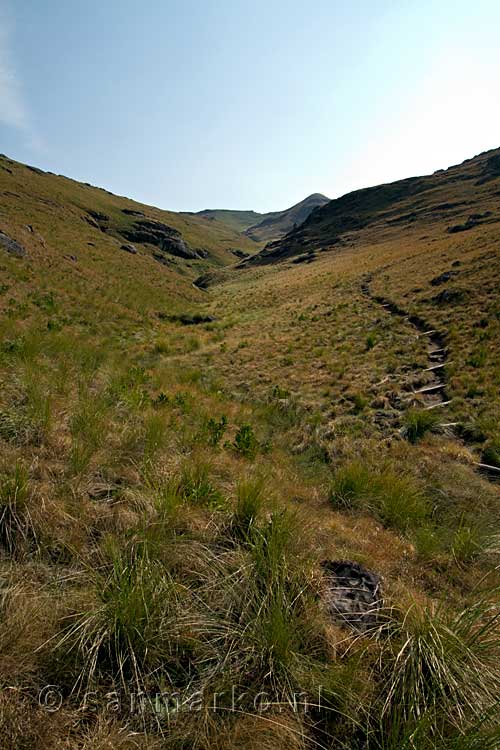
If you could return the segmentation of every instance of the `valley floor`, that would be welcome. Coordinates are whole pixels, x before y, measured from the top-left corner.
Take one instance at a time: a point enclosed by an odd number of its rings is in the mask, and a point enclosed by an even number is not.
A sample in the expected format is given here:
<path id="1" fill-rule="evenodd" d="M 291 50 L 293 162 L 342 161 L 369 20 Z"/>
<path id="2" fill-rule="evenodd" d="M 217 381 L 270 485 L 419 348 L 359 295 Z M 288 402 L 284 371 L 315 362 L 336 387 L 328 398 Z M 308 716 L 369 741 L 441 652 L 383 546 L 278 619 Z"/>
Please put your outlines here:
<path id="1" fill-rule="evenodd" d="M 366 749 L 499 748 L 498 513 L 500 492 L 494 468 L 500 466 L 499 247 L 494 230 L 470 231 L 463 239 L 421 227 L 395 237 L 383 232 L 319 252 L 313 263 L 284 263 L 235 271 L 205 293 L 156 275 L 119 276 L 104 279 L 89 266 L 80 268 L 78 285 L 70 275 L 12 258 L 3 259 L 0 359 L 0 544 L 0 745 L 7 748 L 123 749 L 128 748 L 352 748 Z M 351 628 L 329 608 L 324 562 L 349 560 L 379 577 L 383 603 L 369 629 Z M 214 320 L 186 326 L 182 314 L 210 315 Z"/>

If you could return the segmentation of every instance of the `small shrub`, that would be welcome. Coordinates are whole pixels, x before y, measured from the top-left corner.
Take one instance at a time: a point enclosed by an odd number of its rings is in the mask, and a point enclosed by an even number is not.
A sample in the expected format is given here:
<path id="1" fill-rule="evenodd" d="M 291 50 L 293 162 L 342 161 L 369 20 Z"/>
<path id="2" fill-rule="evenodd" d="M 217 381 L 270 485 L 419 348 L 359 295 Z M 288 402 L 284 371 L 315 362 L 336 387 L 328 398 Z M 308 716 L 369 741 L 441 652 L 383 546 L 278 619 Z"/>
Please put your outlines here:
<path id="1" fill-rule="evenodd" d="M 217 447 L 220 443 L 226 430 L 228 422 L 227 418 L 224 414 L 218 421 L 211 417 L 206 421 L 206 430 L 208 434 L 208 444 L 213 447 Z"/>
<path id="2" fill-rule="evenodd" d="M 374 347 L 376 343 L 376 335 L 373 333 L 369 333 L 366 338 L 365 342 L 366 350 L 368 351 L 374 348 Z"/>
<path id="3" fill-rule="evenodd" d="M 259 448 L 259 443 L 254 433 L 252 426 L 248 424 L 244 424 L 239 429 L 231 446 L 239 454 L 248 458 L 254 458 Z"/>

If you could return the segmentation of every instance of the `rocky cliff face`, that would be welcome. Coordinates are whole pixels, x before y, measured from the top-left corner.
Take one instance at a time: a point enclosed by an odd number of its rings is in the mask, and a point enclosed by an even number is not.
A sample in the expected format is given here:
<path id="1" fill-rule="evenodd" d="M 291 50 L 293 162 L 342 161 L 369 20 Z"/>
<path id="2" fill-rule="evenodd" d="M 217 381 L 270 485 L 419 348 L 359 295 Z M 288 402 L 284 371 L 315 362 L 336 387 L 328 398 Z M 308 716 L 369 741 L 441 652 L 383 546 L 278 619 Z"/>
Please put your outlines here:
<path id="1" fill-rule="evenodd" d="M 160 222 L 147 219 L 142 219 L 135 222 L 133 228 L 122 231 L 122 235 L 128 240 L 134 243 L 145 243 L 153 245 L 159 248 L 162 253 L 168 253 L 177 257 L 188 259 L 196 259 L 204 256 L 200 251 L 191 249 L 183 239 L 181 233 L 172 227 Z"/>

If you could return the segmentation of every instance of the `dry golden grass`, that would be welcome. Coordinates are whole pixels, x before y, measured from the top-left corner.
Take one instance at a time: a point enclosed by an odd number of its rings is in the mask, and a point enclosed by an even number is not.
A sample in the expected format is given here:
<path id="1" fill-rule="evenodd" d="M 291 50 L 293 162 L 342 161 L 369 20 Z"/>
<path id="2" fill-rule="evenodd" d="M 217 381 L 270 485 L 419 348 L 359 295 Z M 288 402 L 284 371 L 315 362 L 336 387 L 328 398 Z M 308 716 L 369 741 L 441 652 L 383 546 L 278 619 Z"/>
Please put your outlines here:
<path id="1" fill-rule="evenodd" d="M 393 620 L 389 636 L 358 638 L 330 620 L 321 604 L 322 560 L 349 558 L 382 575 L 387 611 L 405 613 L 416 605 L 426 623 L 443 600 L 454 616 L 498 584 L 498 487 L 474 471 L 474 462 L 498 440 L 498 270 L 495 225 L 480 226 L 464 235 L 448 235 L 442 220 L 408 226 L 380 224 L 327 251 L 307 266 L 290 263 L 235 271 L 205 293 L 191 286 L 200 267 L 165 269 L 145 254 L 118 253 L 116 238 L 93 229 L 79 218 L 87 192 L 94 208 L 117 217 L 124 201 L 66 180 L 56 182 L 13 165 L 21 199 L 11 195 L 1 209 L 2 228 L 27 244 L 29 260 L 1 255 L 0 304 L 0 474 L 2 614 L 0 620 L 0 743 L 11 748 L 221 748 L 368 747 L 372 750 L 410 746 L 403 734 L 416 732 L 423 749 L 458 745 L 460 732 L 477 731 L 470 723 L 449 724 L 441 701 L 418 727 L 391 704 L 394 735 L 377 725 L 405 626 L 418 653 L 420 620 Z M 151 689 L 224 691 L 232 684 L 252 691 L 260 685 L 285 695 L 322 684 L 329 688 L 329 714 L 305 716 L 275 710 L 263 716 L 209 711 L 181 714 L 166 724 L 155 715 L 107 710 L 106 696 L 125 681 Z M 464 432 L 430 430 L 412 445 L 401 433 L 413 388 L 426 384 L 427 345 L 407 320 L 388 314 L 361 289 L 368 275 L 373 293 L 383 295 L 447 333 L 447 386 L 453 401 L 442 420 L 463 423 Z M 450 305 L 436 305 L 432 298 L 442 290 L 429 282 L 460 259 L 459 274 L 450 281 L 468 292 Z M 38 691 L 49 683 L 61 688 L 61 709 L 52 715 L 38 703 Z M 216 317 L 211 323 L 188 327 L 165 316 L 196 310 Z M 220 263 L 229 239 L 206 234 Z M 184 217 L 192 242 L 202 243 L 203 228 Z M 491 696 L 481 682 L 475 697 L 486 712 Z M 95 692 L 90 711 L 77 692 L 87 686 Z M 460 687 L 472 674 L 454 661 Z"/>

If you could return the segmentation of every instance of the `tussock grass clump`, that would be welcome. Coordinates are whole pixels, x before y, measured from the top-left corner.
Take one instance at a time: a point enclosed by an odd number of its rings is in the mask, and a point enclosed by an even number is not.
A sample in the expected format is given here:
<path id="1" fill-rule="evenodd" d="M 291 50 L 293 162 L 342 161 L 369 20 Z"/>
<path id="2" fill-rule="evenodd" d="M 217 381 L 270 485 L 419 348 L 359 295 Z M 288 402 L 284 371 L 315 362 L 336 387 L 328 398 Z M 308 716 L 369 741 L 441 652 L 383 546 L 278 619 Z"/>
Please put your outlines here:
<path id="1" fill-rule="evenodd" d="M 236 539 L 244 542 L 251 538 L 256 524 L 261 515 L 265 500 L 264 489 L 264 483 L 261 478 L 253 479 L 248 478 L 237 484 L 237 498 L 235 507 L 230 522 L 230 534 Z"/>
<path id="2" fill-rule="evenodd" d="M 454 747 L 474 747 L 474 745 L 460 744 L 459 737 L 464 733 L 477 734 L 477 727 L 483 723 L 486 736 L 491 729 L 500 690 L 500 676 L 497 669 L 500 650 L 499 611 L 486 601 L 481 601 L 457 613 L 444 605 L 413 605 L 406 612 L 392 613 L 388 629 L 389 636 L 382 649 L 383 704 L 381 710 L 382 725 L 386 738 L 394 741 L 383 746 L 398 748 L 396 740 L 414 733 L 420 737 L 418 747 L 449 747 L 444 743 L 445 737 L 456 736 Z"/>
<path id="3" fill-rule="evenodd" d="M 373 468 L 364 463 L 354 461 L 339 468 L 334 474 L 330 487 L 330 501 L 336 509 L 366 511 L 375 515 L 382 523 L 399 531 L 405 532 L 420 525 L 430 516 L 431 508 L 424 492 L 412 476 L 396 470 L 389 465 Z"/>
<path id="4" fill-rule="evenodd" d="M 416 409 L 411 409 L 406 412 L 403 421 L 403 425 L 402 434 L 412 443 L 418 442 L 426 433 L 434 430 L 439 422 L 439 416 L 433 411 L 428 411 Z"/>
<path id="5" fill-rule="evenodd" d="M 215 508 L 220 507 L 223 503 L 223 497 L 221 492 L 217 489 L 212 480 L 211 475 L 211 464 L 205 460 L 198 457 L 192 458 L 184 462 L 181 473 L 179 487 L 179 491 L 184 500 L 195 505 L 203 505 Z"/>
<path id="6" fill-rule="evenodd" d="M 160 673 L 168 676 L 170 669 L 176 670 L 180 667 L 177 659 L 179 655 L 176 624 L 182 592 L 160 561 L 152 560 L 145 545 L 134 546 L 122 551 L 114 543 L 110 549 L 110 559 L 97 570 L 88 570 L 93 589 L 82 600 L 84 606 L 66 617 L 55 647 L 59 658 L 65 653 L 77 685 L 88 686 L 105 673 L 120 681 L 126 690 L 132 686 L 142 689 L 158 680 Z"/>
<path id="7" fill-rule="evenodd" d="M 498 467 L 500 468 L 500 438 L 492 438 L 487 444 L 484 448 L 482 452 L 482 460 L 487 464 Z"/>
<path id="8" fill-rule="evenodd" d="M 17 462 L 12 473 L 0 474 L 0 542 L 11 555 L 19 551 L 21 547 L 25 546 L 33 532 L 33 526 L 28 506 L 29 494 L 29 481 L 27 469 L 20 462 Z"/>

